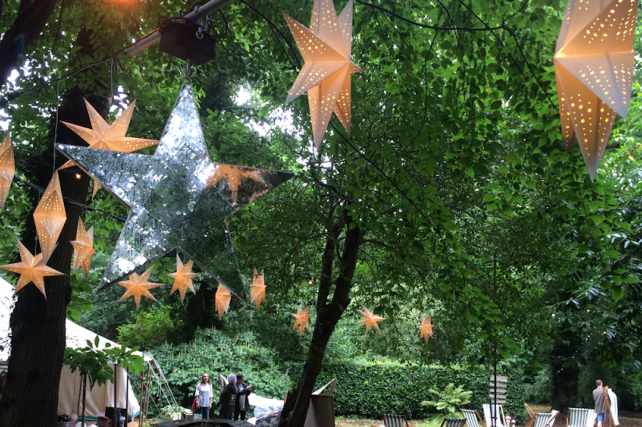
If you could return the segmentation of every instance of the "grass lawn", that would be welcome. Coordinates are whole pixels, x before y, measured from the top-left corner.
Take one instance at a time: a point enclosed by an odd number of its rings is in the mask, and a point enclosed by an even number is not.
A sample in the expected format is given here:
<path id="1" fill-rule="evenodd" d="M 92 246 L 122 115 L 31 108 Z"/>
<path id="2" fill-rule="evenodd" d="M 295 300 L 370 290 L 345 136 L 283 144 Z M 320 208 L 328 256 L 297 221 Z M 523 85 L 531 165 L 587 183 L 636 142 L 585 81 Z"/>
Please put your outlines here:
<path id="1" fill-rule="evenodd" d="M 335 417 L 335 423 L 336 427 L 384 427 L 383 419 L 372 419 L 349 417 L 339 417 Z M 443 415 L 435 415 L 426 419 L 416 419 L 408 420 L 410 427 L 440 427 L 444 417 Z M 464 418 L 461 414 L 457 413 L 451 417 L 454 418 Z"/>

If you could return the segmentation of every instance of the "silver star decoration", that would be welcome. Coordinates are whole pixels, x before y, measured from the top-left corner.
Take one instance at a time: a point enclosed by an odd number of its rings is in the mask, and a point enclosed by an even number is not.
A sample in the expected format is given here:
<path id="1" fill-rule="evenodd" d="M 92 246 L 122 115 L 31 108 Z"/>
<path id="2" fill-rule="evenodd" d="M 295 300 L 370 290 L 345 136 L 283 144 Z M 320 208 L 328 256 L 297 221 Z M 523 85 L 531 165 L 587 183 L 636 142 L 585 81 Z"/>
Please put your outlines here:
<path id="1" fill-rule="evenodd" d="M 240 298 L 246 294 L 225 219 L 282 183 L 293 177 L 294 173 L 219 164 L 210 161 L 191 86 L 184 85 L 154 154 L 148 155 L 117 152 L 60 144 L 57 148 L 126 205 L 131 210 L 102 279 L 106 283 L 103 287 L 109 286 L 173 250 L 179 250 Z"/>

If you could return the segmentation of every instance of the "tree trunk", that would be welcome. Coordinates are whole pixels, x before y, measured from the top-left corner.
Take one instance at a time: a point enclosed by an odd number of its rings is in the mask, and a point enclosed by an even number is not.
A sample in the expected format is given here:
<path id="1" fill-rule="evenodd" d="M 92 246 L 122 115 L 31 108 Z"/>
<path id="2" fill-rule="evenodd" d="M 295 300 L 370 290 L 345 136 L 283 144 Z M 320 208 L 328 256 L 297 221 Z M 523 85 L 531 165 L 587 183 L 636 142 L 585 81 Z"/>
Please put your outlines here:
<path id="1" fill-rule="evenodd" d="M 27 47 L 39 36 L 57 4 L 57 0 L 21 0 L 19 8 L 19 13 L 11 27 L 5 32 L 0 43 L 0 79 L 0 86 L 4 85 L 12 70 L 20 66 L 18 45 L 15 38 L 22 36 L 22 49 L 26 52 Z"/>
<path id="2" fill-rule="evenodd" d="M 342 221 L 333 224 L 328 230 L 328 235 L 322 261 L 321 275 L 317 305 L 317 320 L 304 369 L 301 377 L 295 389 L 289 393 L 282 412 L 279 427 L 303 427 L 309 406 L 311 393 L 313 392 L 318 375 L 321 369 L 325 351 L 329 340 L 339 320 L 351 301 L 349 294 L 351 283 L 356 267 L 360 245 L 363 239 L 364 233 L 357 227 L 349 229 L 351 221 L 348 212 L 344 209 Z M 347 230 L 344 250 L 340 261 L 340 275 L 335 280 L 336 284 L 331 302 L 327 302 L 332 282 L 332 269 L 337 240 L 345 225 Z"/>
<path id="3" fill-rule="evenodd" d="M 69 241 L 75 240 L 77 223 L 81 213 L 81 207 L 65 201 L 67 219 L 59 238 L 59 243 L 47 264 L 65 275 L 45 278 L 46 300 L 34 285 L 29 284 L 20 291 L 10 321 L 11 333 L 11 352 L 7 374 L 7 386 L 0 402 L 0 424 L 4 427 L 23 427 L 27 426 L 52 427 L 56 425 L 59 384 L 66 340 L 65 333 L 66 309 L 71 297 L 70 274 L 73 248 Z M 75 88 L 67 92 L 59 109 L 59 119 L 89 127 L 90 123 L 83 101 L 84 93 Z M 78 170 L 66 169 L 59 173 L 63 197 L 85 204 L 88 195 L 89 177 L 83 173 L 76 177 Z M 53 167 L 42 167 L 40 162 L 34 162 L 31 174 L 40 187 L 46 188 L 53 172 Z M 61 123 L 58 128 L 59 142 L 84 146 L 87 144 Z M 36 235 L 33 215 L 29 214 L 22 241 L 29 250 L 33 250 Z M 82 56 L 93 50 L 89 43 L 90 32 L 83 30 L 78 37 L 78 44 L 88 47 L 79 50 Z M 107 102 L 105 98 L 91 97 L 90 101 L 99 113 L 105 115 Z M 53 166 L 53 147 L 50 143 L 50 149 L 40 157 Z M 56 167 L 61 166 L 66 160 L 60 154 L 56 158 Z M 54 116 L 49 139 L 53 143 Z"/>

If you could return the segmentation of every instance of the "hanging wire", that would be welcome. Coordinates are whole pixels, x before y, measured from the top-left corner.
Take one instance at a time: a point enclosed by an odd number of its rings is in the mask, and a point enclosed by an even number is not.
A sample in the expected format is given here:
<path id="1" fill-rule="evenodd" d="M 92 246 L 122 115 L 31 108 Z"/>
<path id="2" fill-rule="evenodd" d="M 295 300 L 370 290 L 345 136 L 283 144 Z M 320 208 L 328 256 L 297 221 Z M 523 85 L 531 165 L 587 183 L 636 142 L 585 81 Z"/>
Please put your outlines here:
<path id="1" fill-rule="evenodd" d="M 107 114 L 108 118 L 108 123 L 111 124 L 111 108 L 113 101 L 114 96 L 113 85 L 113 77 L 114 61 L 114 57 L 111 58 L 110 73 L 110 90 L 109 105 Z"/>
<path id="2" fill-rule="evenodd" d="M 60 104 L 59 97 L 59 89 L 60 81 L 57 82 L 56 97 L 56 120 L 54 130 L 53 153 L 53 168 L 52 177 L 56 170 L 56 145 L 58 132 L 59 118 L 59 108 Z"/>

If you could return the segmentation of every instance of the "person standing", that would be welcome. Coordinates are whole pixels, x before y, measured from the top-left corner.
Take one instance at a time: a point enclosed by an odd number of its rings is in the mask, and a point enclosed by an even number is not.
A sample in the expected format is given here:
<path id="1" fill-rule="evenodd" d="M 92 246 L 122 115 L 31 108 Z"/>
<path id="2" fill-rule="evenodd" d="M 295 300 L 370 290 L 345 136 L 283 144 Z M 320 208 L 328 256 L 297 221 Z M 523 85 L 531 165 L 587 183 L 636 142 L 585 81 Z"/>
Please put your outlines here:
<path id="1" fill-rule="evenodd" d="M 243 373 L 239 373 L 236 375 L 237 379 L 237 395 L 234 412 L 234 421 L 239 420 L 239 415 L 241 420 L 245 421 L 246 417 L 246 413 L 249 406 L 248 397 L 252 391 L 252 385 L 247 385 L 244 381 L 244 377 Z"/>
<path id="2" fill-rule="evenodd" d="M 196 388 L 195 394 L 198 398 L 196 404 L 196 408 L 201 414 L 203 419 L 209 419 L 209 415 L 212 403 L 213 391 L 211 381 L 208 374 L 203 373 L 201 381 Z"/>
<path id="3" fill-rule="evenodd" d="M 593 396 L 595 404 L 595 412 L 597 415 L 597 427 L 602 427 L 604 421 L 609 421 L 609 415 L 605 410 L 605 406 L 606 398 L 602 380 L 597 379 L 596 382 L 596 388 L 593 392 Z"/>
<path id="4" fill-rule="evenodd" d="M 230 374 L 227 378 L 228 383 L 223 389 L 220 395 L 219 401 L 221 406 L 220 409 L 220 414 L 223 419 L 228 420 L 232 420 L 234 412 L 237 395 L 237 387 L 236 389 L 237 378 L 235 374 Z"/>

